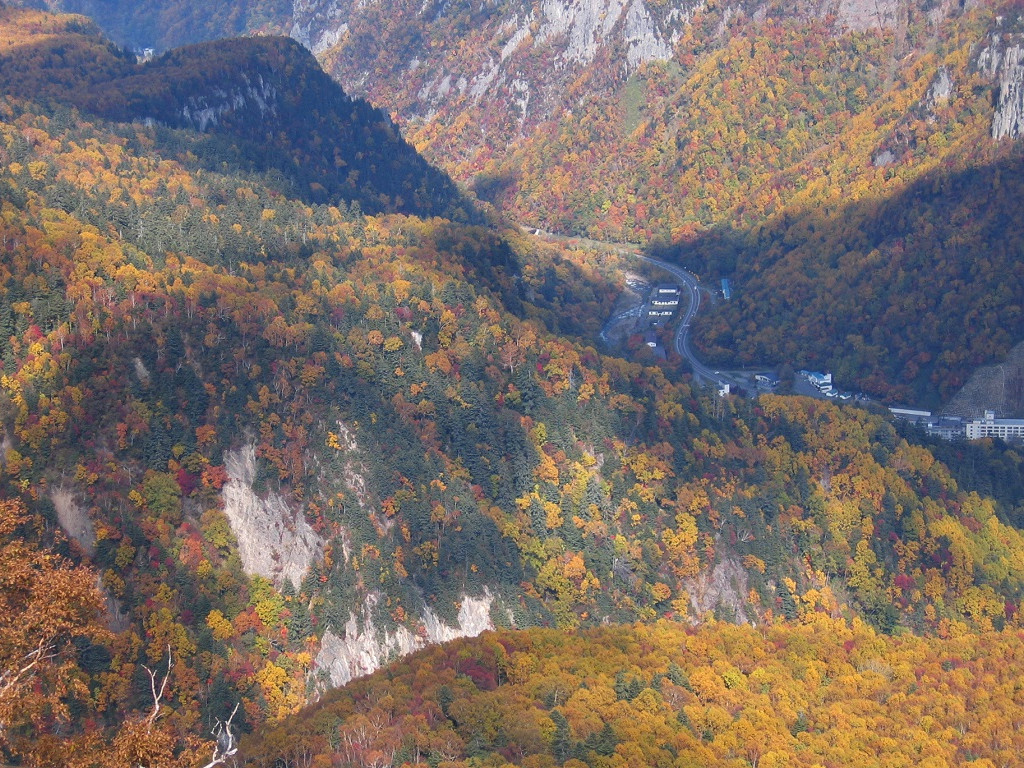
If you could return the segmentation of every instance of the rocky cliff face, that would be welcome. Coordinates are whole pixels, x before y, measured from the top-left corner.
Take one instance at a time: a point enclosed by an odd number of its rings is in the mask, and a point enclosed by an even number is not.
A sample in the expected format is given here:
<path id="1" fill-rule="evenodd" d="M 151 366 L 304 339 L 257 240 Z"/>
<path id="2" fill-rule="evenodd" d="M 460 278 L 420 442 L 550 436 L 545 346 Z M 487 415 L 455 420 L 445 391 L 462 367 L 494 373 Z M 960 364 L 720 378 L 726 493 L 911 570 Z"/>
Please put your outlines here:
<path id="1" fill-rule="evenodd" d="M 627 73 L 646 61 L 670 58 L 672 50 L 659 28 L 670 20 L 671 15 L 662 19 L 663 24 L 657 24 L 643 0 L 576 0 L 572 3 L 561 0 L 547 0 L 540 5 L 539 19 L 530 19 L 530 23 L 537 22 L 536 46 L 555 42 L 559 50 L 558 59 L 565 64 L 588 64 L 596 58 L 601 47 L 608 44 L 621 44 L 625 50 L 625 62 Z M 528 27 L 520 27 L 517 33 L 525 35 Z"/>
<path id="2" fill-rule="evenodd" d="M 910 27 L 923 24 L 933 28 L 984 0 L 797 0 L 783 8 L 758 0 L 730 0 L 718 4 L 697 0 L 483 0 L 473 3 L 463 0 L 293 0 L 291 35 L 315 52 L 324 65 L 349 91 L 365 96 L 396 116 L 414 142 L 435 162 L 468 181 L 495 155 L 507 154 L 597 99 L 605 101 L 612 114 L 623 99 L 623 85 L 651 62 L 673 61 L 680 66 L 692 50 L 706 50 L 744 26 L 740 20 L 786 17 L 827 22 L 837 36 L 851 32 L 885 31 L 902 46 Z M 996 131 L 1012 131 L 1022 92 L 1013 89 L 1012 57 L 1000 65 L 1009 78 Z M 949 98 L 954 83 L 940 78 L 931 97 L 938 104 Z M 879 164 L 893 162 L 885 153 L 879 153 Z"/>
<path id="3" fill-rule="evenodd" d="M 695 616 L 699 617 L 723 608 L 738 623 L 756 623 L 751 615 L 748 599 L 748 575 L 736 557 L 731 554 L 727 554 L 711 567 L 706 568 L 687 582 L 687 590 L 690 596 L 690 602 Z"/>
<path id="4" fill-rule="evenodd" d="M 186 125 L 201 132 L 217 127 L 224 116 L 243 112 L 247 110 L 255 112 L 259 118 L 277 115 L 277 89 L 272 83 L 265 81 L 261 74 L 255 73 L 251 78 L 245 73 L 240 73 L 243 83 L 229 91 L 217 87 L 207 94 L 190 96 L 182 109 L 181 115 Z"/>
<path id="5" fill-rule="evenodd" d="M 971 419 L 982 418 L 986 410 L 994 410 L 999 418 L 1024 418 L 1024 342 L 1020 342 L 1012 349 L 1001 362 L 976 369 L 964 386 L 942 409 L 943 415 L 956 416 Z"/>
<path id="6" fill-rule="evenodd" d="M 601 47 L 616 40 L 625 44 L 628 62 L 634 63 L 671 56 L 671 49 L 665 37 L 665 28 L 681 17 L 680 3 L 658 3 L 659 13 L 654 15 L 643 0 L 543 0 L 539 3 L 525 2 L 502 4 L 484 0 L 477 15 L 486 27 L 498 33 L 501 39 L 499 60 L 504 61 L 524 43 L 538 48 L 555 42 L 561 62 L 587 63 L 593 60 Z M 358 31 L 375 6 L 388 6 L 400 18 L 417 23 L 425 29 L 443 24 L 467 13 L 467 3 L 454 2 L 392 3 L 379 0 L 294 0 L 291 36 L 315 53 L 322 53 L 338 45 L 350 31 Z M 421 61 L 429 46 L 421 45 L 407 53 Z"/>
<path id="7" fill-rule="evenodd" d="M 293 6 L 292 26 L 290 36 L 315 53 L 319 53 L 335 46 L 348 30 L 347 18 L 353 4 L 344 0 L 295 0 Z"/>
<path id="8" fill-rule="evenodd" d="M 495 598 L 486 588 L 480 597 L 462 596 L 457 625 L 453 627 L 444 623 L 429 607 L 425 607 L 419 631 L 414 633 L 401 624 L 391 632 L 378 628 L 373 617 L 380 597 L 375 594 L 369 595 L 361 607 L 359 616 L 352 612 L 345 627 L 328 629 L 324 634 L 320 651 L 316 658 L 317 668 L 328 675 L 333 687 L 341 686 L 353 679 L 373 672 L 395 658 L 403 656 L 429 645 L 448 641 L 462 637 L 474 637 L 486 630 L 495 628 L 489 615 Z"/>
<path id="9" fill-rule="evenodd" d="M 237 451 L 225 453 L 225 465 L 229 478 L 222 491 L 224 509 L 236 538 L 243 567 L 249 575 L 259 575 L 278 582 L 288 579 L 297 588 L 314 560 L 322 554 L 324 542 L 307 523 L 301 510 L 291 507 L 283 497 L 273 493 L 260 497 L 252 488 L 256 473 L 255 447 L 249 445 Z"/>
<path id="10" fill-rule="evenodd" d="M 994 35 L 989 45 L 980 52 L 978 60 L 979 67 L 987 72 L 995 81 L 998 93 L 991 129 L 993 139 L 998 140 L 1006 137 L 1017 138 L 1024 132 L 1024 43 L 1018 35 L 1005 37 Z"/>
<path id="11" fill-rule="evenodd" d="M 595 65 L 613 79 L 625 78 L 646 62 L 669 59 L 681 30 L 700 1 L 649 4 L 643 0 L 544 0 L 538 2 L 478 3 L 363 0 L 294 0 L 292 36 L 316 53 L 349 90 L 367 95 L 409 117 L 431 117 L 448 107 L 498 103 L 512 112 L 518 128 L 559 111 L 569 84 Z"/>
<path id="12" fill-rule="evenodd" d="M 50 496 L 55 508 L 59 523 L 66 534 L 77 543 L 84 553 L 90 557 L 95 554 L 96 542 L 95 529 L 86 509 L 76 500 L 74 492 L 70 489 L 65 487 L 56 487 L 51 489 Z"/>
<path id="13" fill-rule="evenodd" d="M 839 28 L 859 31 L 871 29 L 884 29 L 894 25 L 899 5 L 899 0 L 839 0 L 833 4 L 837 24 Z"/>

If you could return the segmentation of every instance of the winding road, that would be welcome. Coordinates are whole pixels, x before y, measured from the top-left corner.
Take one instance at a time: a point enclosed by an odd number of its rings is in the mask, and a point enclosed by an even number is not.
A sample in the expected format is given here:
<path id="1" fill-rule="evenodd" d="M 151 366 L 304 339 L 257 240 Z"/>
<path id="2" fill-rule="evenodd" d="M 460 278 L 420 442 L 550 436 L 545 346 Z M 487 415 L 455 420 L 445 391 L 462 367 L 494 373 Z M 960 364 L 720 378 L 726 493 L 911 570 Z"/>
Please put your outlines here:
<path id="1" fill-rule="evenodd" d="M 689 294 L 689 303 L 676 331 L 673 343 L 676 352 L 688 362 L 698 383 L 706 382 L 718 388 L 728 384 L 736 386 L 736 382 L 705 366 L 695 355 L 690 345 L 690 325 L 700 308 L 701 300 L 698 278 L 678 265 L 644 255 L 636 249 L 622 244 L 590 240 L 590 239 L 560 235 L 534 228 L 520 227 L 523 231 L 538 237 L 565 242 L 591 243 L 614 251 L 622 255 L 630 255 L 669 274 L 685 287 Z M 639 315 L 640 307 L 636 307 L 617 316 L 613 320 Z"/>
<path id="2" fill-rule="evenodd" d="M 719 373 L 702 364 L 695 355 L 690 345 L 690 325 L 699 310 L 701 301 L 700 290 L 697 278 L 689 272 L 674 264 L 633 252 L 635 257 L 670 274 L 685 287 L 689 295 L 689 301 L 685 312 L 680 319 L 674 338 L 674 350 L 689 363 L 698 382 L 702 380 L 719 387 L 730 382 L 722 378 Z"/>

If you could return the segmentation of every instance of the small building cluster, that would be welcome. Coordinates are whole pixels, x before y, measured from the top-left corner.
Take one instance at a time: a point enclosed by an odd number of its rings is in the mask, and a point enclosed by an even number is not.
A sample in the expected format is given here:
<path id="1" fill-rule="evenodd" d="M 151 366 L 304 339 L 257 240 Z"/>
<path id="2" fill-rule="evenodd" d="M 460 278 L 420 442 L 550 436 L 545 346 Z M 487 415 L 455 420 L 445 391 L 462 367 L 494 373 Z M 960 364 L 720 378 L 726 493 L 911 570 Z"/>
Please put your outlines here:
<path id="1" fill-rule="evenodd" d="M 832 373 L 822 373 L 813 371 L 801 370 L 797 374 L 808 380 L 817 390 L 824 392 L 832 390 Z"/>
<path id="2" fill-rule="evenodd" d="M 890 412 L 897 418 L 915 423 L 931 435 L 948 440 L 966 439 L 971 440 L 993 437 L 1009 442 L 1016 441 L 1024 441 L 1024 419 L 996 419 L 994 411 L 986 410 L 982 419 L 967 420 L 954 416 L 937 416 L 926 410 L 896 407 L 889 407 Z"/>
<path id="3" fill-rule="evenodd" d="M 647 306 L 647 320 L 650 325 L 655 326 L 663 324 L 669 321 L 678 309 L 681 301 L 681 290 L 679 286 L 674 284 L 659 284 L 652 289 Z"/>
<path id="4" fill-rule="evenodd" d="M 813 371 L 802 370 L 797 373 L 806 380 L 823 396 L 827 398 L 833 398 L 845 401 L 853 399 L 855 396 L 852 392 L 837 390 L 833 385 L 832 374 Z M 863 395 L 856 395 L 857 400 L 863 399 Z"/>
<path id="5" fill-rule="evenodd" d="M 964 422 L 961 417 L 949 417 L 933 415 L 931 411 L 927 410 L 904 407 L 889 407 L 889 411 L 896 419 L 916 424 L 928 434 L 950 440 L 963 439 L 965 435 Z"/>

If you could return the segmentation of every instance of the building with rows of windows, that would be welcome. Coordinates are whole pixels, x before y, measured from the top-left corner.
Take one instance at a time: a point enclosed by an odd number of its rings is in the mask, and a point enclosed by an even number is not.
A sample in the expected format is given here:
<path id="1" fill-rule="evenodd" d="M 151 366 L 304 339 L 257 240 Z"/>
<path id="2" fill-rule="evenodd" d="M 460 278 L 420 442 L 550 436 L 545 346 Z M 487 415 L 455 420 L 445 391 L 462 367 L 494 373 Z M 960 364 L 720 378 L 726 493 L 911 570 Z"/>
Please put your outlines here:
<path id="1" fill-rule="evenodd" d="M 1024 440 L 1024 419 L 996 419 L 993 411 L 986 411 L 983 419 L 968 421 L 965 426 L 967 439 L 977 439 L 987 437 L 996 437 L 1005 441 L 1016 440 Z"/>

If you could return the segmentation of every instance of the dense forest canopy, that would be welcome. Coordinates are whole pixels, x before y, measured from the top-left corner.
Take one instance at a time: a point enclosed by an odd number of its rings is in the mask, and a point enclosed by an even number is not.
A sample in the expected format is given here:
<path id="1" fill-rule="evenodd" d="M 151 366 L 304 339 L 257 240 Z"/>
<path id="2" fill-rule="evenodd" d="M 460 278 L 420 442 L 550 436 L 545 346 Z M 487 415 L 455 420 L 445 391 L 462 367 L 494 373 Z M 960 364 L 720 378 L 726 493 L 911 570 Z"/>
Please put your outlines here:
<path id="1" fill-rule="evenodd" d="M 0 17 L 0 560 L 5 565 L 0 616 L 0 744 L 5 760 L 26 765 L 207 764 L 221 748 L 210 730 L 254 733 L 248 752 L 256 762 L 287 753 L 341 763 L 464 760 L 543 765 L 784 760 L 799 746 L 806 761 L 839 759 L 830 724 L 871 713 L 888 733 L 918 721 L 920 753 L 948 761 L 1001 760 L 1014 749 L 1012 660 L 1017 658 L 1024 587 L 1024 498 L 1020 450 L 997 442 L 934 448 L 868 410 L 796 397 L 723 398 L 697 384 L 679 359 L 608 357 L 593 342 L 624 286 L 627 257 L 566 242 L 547 243 L 491 220 L 406 144 L 388 118 L 335 86 L 293 42 L 269 37 L 190 47 L 141 64 L 103 39 L 85 19 L 3 8 Z M 548 628 L 524 634 L 504 633 L 420 656 L 422 678 L 388 694 L 374 678 L 291 720 L 330 686 L 341 646 L 452 636 L 470 605 L 485 606 L 479 625 Z M 891 195 L 878 202 L 881 221 L 846 239 L 840 223 L 820 229 L 804 218 L 804 239 L 772 257 L 790 269 L 818 241 L 893 249 L 907 203 Z M 907 200 L 942 215 L 935 238 L 946 241 L 960 208 L 939 198 L 943 185 L 964 195 L 1013 165 L 1006 157 L 981 171 L 942 172 L 907 189 Z M 976 231 L 997 241 L 1013 209 L 993 195 Z M 744 723 L 778 735 L 774 758 L 744 751 Z M 686 240 L 709 269 L 735 254 L 710 237 Z M 846 746 L 876 756 L 890 744 L 855 727 Z M 945 678 L 939 671 L 957 673 L 944 713 L 924 709 Z M 572 657 L 608 655 L 611 673 L 573 667 Z M 985 286 L 986 262 L 979 257 L 964 285 Z M 489 710 L 523 726 L 516 734 L 493 724 Z M 867 222 L 867 203 L 853 200 L 847 216 Z M 912 286 L 893 285 L 891 300 L 913 299 Z M 568 633 L 607 623 L 630 625 L 577 636 Z M 970 739 L 990 713 L 990 740 Z M 993 692 L 986 710 L 975 709 L 977 690 Z M 793 646 L 793 655 L 772 665 L 772 651 Z M 992 328 L 987 306 L 971 322 Z M 992 264 L 1015 264 L 993 246 Z"/>
<path id="2" fill-rule="evenodd" d="M 1022 641 L 1020 632 L 989 633 L 946 640 L 880 636 L 860 622 L 837 621 L 820 614 L 802 623 L 756 628 L 714 624 L 693 632 L 673 623 L 605 628 L 574 635 L 552 630 L 505 631 L 427 651 L 328 696 L 301 715 L 246 742 L 242 751 L 247 765 L 300 764 L 379 765 L 441 762 L 453 766 L 485 765 L 599 767 L 698 765 L 702 766 L 933 765 L 1013 765 L 1024 744 L 1020 733 Z"/>
<path id="3" fill-rule="evenodd" d="M 140 3 L 50 2 L 51 7 L 91 13 L 123 41 L 148 22 L 178 43 L 270 29 L 286 31 L 314 50 L 326 69 L 348 88 L 390 111 L 415 147 L 517 223 L 604 240 L 653 246 L 713 281 L 730 278 L 738 301 L 711 308 L 699 324 L 698 348 L 717 364 L 830 367 L 845 384 L 891 402 L 936 406 L 952 397 L 977 366 L 999 360 L 1022 338 L 1021 247 L 1014 212 L 1021 207 L 1016 136 L 1024 121 L 1016 54 L 1024 32 L 1018 3 L 886 2 L 879 5 L 846 0 L 830 3 L 635 3 L 527 3 L 315 2 L 193 9 L 165 0 Z"/>

